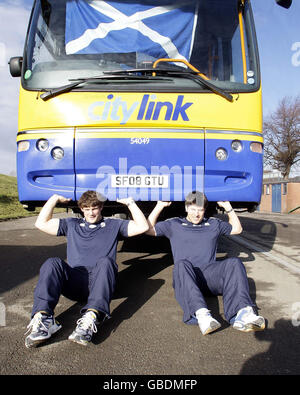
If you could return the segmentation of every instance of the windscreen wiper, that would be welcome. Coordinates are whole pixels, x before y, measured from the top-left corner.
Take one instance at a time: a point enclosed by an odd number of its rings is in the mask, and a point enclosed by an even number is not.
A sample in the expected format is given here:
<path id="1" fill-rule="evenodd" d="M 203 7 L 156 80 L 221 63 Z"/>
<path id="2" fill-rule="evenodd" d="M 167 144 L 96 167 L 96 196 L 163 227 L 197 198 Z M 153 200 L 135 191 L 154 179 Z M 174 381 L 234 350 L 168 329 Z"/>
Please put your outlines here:
<path id="1" fill-rule="evenodd" d="M 192 80 L 199 84 L 204 86 L 213 92 L 221 96 L 231 102 L 233 101 L 233 96 L 229 93 L 211 83 L 196 73 L 189 71 L 184 76 L 184 78 L 187 78 Z"/>
<path id="2" fill-rule="evenodd" d="M 145 76 L 139 75 L 123 75 L 119 73 L 115 75 L 111 73 L 108 75 L 104 75 L 93 77 L 73 79 L 69 79 L 69 81 L 75 81 L 75 82 L 56 88 L 48 90 L 39 96 L 44 101 L 50 100 L 49 99 L 59 95 L 70 91 L 79 85 L 83 83 L 90 82 L 95 82 L 103 84 L 107 84 L 111 81 L 116 80 L 122 80 L 119 82 L 128 81 L 126 80 L 133 81 L 141 81 L 145 82 L 152 81 L 150 82 L 163 80 L 164 81 L 172 81 L 172 79 L 168 79 L 164 77 Z"/>
<path id="3" fill-rule="evenodd" d="M 196 72 L 189 70 L 181 70 L 183 71 L 173 69 L 163 68 L 153 68 L 149 69 L 137 68 L 138 69 L 118 70 L 110 72 L 115 75 L 119 74 L 120 75 L 133 75 L 137 73 L 141 74 L 154 73 L 160 75 L 167 75 L 182 78 L 187 78 L 192 80 L 207 88 L 217 94 L 232 102 L 233 100 L 233 96 L 202 77 Z"/>

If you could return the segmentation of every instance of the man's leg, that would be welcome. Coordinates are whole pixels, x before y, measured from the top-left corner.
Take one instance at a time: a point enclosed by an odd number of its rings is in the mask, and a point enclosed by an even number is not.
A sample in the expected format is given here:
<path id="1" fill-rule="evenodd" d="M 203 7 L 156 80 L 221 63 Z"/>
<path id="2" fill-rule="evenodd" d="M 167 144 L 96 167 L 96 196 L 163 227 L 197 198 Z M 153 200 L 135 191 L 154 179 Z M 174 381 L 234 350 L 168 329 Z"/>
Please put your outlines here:
<path id="1" fill-rule="evenodd" d="M 181 260 L 174 263 L 173 274 L 173 286 L 175 293 L 175 297 L 177 301 L 181 307 L 184 313 L 183 320 L 186 324 L 194 315 L 196 310 L 203 308 L 207 308 L 207 305 L 203 295 L 199 287 L 198 278 L 195 272 L 193 265 L 187 260 Z"/>
<path id="2" fill-rule="evenodd" d="M 207 305 L 203 295 L 203 291 L 207 290 L 207 288 L 205 280 L 200 269 L 195 267 L 187 260 L 182 260 L 174 263 L 173 276 L 173 284 L 176 299 L 185 313 L 183 319 L 185 323 L 193 323 L 198 324 L 203 335 L 205 335 L 214 331 L 220 327 L 220 323 L 211 316 L 210 312 L 207 308 Z"/>
<path id="3" fill-rule="evenodd" d="M 110 303 L 115 289 L 116 281 L 118 270 L 117 264 L 113 260 L 108 257 L 102 257 L 98 262 L 89 274 L 89 293 L 86 304 L 81 311 L 92 309 L 104 313 L 108 317 L 110 317 Z"/>
<path id="4" fill-rule="evenodd" d="M 223 295 L 224 312 L 226 320 L 230 322 L 240 310 L 248 306 L 252 309 L 255 305 L 250 297 L 248 280 L 246 271 L 242 261 L 238 258 L 229 258 L 224 260 L 215 262 L 207 267 L 204 274 L 207 280 L 208 287 L 213 294 L 218 295 Z"/>
<path id="5" fill-rule="evenodd" d="M 249 285 L 246 271 L 245 267 L 242 262 L 239 258 L 228 258 L 223 262 L 224 268 L 223 293 L 224 315 L 229 322 L 231 318 L 236 315 L 239 310 L 244 307 L 249 306 L 255 306 L 250 296 L 249 289 Z"/>
<path id="6" fill-rule="evenodd" d="M 62 292 L 62 288 L 63 284 L 66 279 L 66 270 L 68 265 L 62 260 L 59 258 L 50 258 L 40 267 L 40 273 L 37 285 L 34 291 L 34 302 L 32 312 L 32 318 L 36 312 L 42 311 L 47 313 L 50 315 L 54 315 L 54 310 L 58 302 L 60 296 Z"/>
<path id="7" fill-rule="evenodd" d="M 27 328 L 29 333 L 25 340 L 25 344 L 27 348 L 34 347 L 50 338 L 50 337 L 62 327 L 54 320 L 54 309 L 60 297 L 62 287 L 65 277 L 65 269 L 66 263 L 59 258 L 49 258 L 42 266 L 41 268 L 38 282 L 34 292 L 34 302 L 32 312 L 32 318 Z"/>
<path id="8" fill-rule="evenodd" d="M 93 333 L 97 333 L 97 323 L 104 320 L 106 317 L 110 318 L 110 304 L 115 287 L 118 269 L 116 263 L 108 257 L 105 257 L 100 259 L 96 265 L 89 273 L 89 293 L 86 304 L 82 310 L 83 314 L 82 318 L 77 321 L 77 327 L 69 337 L 68 339 L 80 344 L 86 345 L 91 341 Z"/>
<path id="9" fill-rule="evenodd" d="M 41 267 L 38 282 L 34 292 L 34 303 L 32 311 L 32 316 L 37 312 L 42 311 L 47 313 L 50 315 L 54 315 L 54 310 L 58 302 L 61 295 L 63 295 L 72 300 L 79 301 L 86 301 L 89 294 L 89 275 L 88 270 L 84 267 L 70 267 L 66 262 L 59 258 L 49 258 Z"/>

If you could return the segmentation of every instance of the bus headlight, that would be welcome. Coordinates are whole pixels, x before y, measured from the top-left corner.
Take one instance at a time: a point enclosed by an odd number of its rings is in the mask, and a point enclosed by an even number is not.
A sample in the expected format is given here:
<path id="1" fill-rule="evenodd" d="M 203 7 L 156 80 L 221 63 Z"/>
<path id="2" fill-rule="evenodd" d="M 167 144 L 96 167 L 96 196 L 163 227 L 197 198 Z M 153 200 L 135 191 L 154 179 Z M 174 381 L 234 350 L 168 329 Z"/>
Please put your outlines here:
<path id="1" fill-rule="evenodd" d="M 30 147 L 30 142 L 28 141 L 22 141 L 18 142 L 17 148 L 18 152 L 28 151 Z"/>
<path id="2" fill-rule="evenodd" d="M 238 152 L 240 152 L 241 151 L 243 147 L 241 141 L 237 140 L 233 140 L 231 146 L 233 151 Z"/>
<path id="3" fill-rule="evenodd" d="M 42 152 L 44 152 L 48 149 L 49 145 L 49 141 L 45 139 L 39 139 L 36 144 L 37 149 Z"/>
<path id="4" fill-rule="evenodd" d="M 262 153 L 263 149 L 263 147 L 261 143 L 256 142 L 252 142 L 250 145 L 250 150 L 257 153 Z"/>
<path id="5" fill-rule="evenodd" d="M 64 156 L 64 150 L 60 147 L 56 147 L 52 149 L 51 154 L 53 158 L 53 159 L 57 160 L 61 160 Z"/>
<path id="6" fill-rule="evenodd" d="M 217 159 L 222 161 L 227 159 L 227 151 L 223 148 L 218 148 L 215 153 L 215 155 Z"/>

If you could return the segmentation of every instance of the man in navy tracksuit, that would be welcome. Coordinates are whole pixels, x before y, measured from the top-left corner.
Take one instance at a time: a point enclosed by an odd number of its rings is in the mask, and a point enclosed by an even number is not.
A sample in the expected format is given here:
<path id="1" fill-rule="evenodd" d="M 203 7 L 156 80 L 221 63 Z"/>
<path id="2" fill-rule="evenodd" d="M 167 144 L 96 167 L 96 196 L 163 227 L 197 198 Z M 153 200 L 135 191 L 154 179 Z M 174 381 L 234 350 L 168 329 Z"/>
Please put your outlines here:
<path id="1" fill-rule="evenodd" d="M 125 220 L 110 218 L 103 218 L 101 214 L 103 203 L 95 191 L 86 191 L 77 202 L 83 213 L 83 218 L 68 218 L 64 219 L 52 218 L 54 209 L 57 203 L 65 203 L 70 200 L 58 195 L 51 196 L 42 209 L 35 224 L 37 228 L 51 235 L 67 236 L 67 262 L 58 257 L 50 258 L 42 265 L 37 285 L 34 292 L 34 302 L 32 311 L 31 320 L 28 326 L 28 335 L 24 341 L 27 348 L 34 347 L 48 339 L 61 328 L 54 318 L 54 310 L 61 294 L 73 300 L 82 301 L 86 303 L 82 310 L 83 316 L 77 322 L 76 328 L 69 337 L 70 340 L 86 346 L 91 340 L 92 336 L 97 330 L 96 326 L 99 321 L 110 317 L 110 311 L 109 306 L 115 286 L 118 269 L 116 262 L 116 252 L 119 236 L 129 237 L 143 233 L 148 229 L 147 220 L 132 198 L 117 200 L 121 203 L 127 205 L 132 216 L 132 220 Z"/>
<path id="2" fill-rule="evenodd" d="M 183 310 L 183 321 L 188 324 L 198 324 L 203 336 L 219 328 L 221 324 L 212 317 L 205 301 L 204 294 L 223 295 L 223 301 L 225 318 L 232 324 L 234 328 L 246 332 L 265 329 L 265 321 L 263 317 L 257 315 L 253 309 L 254 305 L 250 297 L 247 277 L 245 267 L 239 258 L 232 258 L 216 261 L 217 242 L 220 235 L 232 235 L 241 233 L 242 229 L 239 219 L 231 206 L 230 202 L 218 202 L 219 207 L 223 208 L 228 215 L 229 222 L 222 221 L 216 218 L 205 218 L 204 214 L 207 203 L 207 199 L 203 193 L 195 191 L 186 196 L 186 218 L 174 218 L 163 221 L 156 222 L 163 209 L 172 203 L 159 201 L 148 218 L 149 229 L 146 233 L 150 235 L 169 237 L 174 261 L 173 276 L 173 285 L 176 299 Z"/>

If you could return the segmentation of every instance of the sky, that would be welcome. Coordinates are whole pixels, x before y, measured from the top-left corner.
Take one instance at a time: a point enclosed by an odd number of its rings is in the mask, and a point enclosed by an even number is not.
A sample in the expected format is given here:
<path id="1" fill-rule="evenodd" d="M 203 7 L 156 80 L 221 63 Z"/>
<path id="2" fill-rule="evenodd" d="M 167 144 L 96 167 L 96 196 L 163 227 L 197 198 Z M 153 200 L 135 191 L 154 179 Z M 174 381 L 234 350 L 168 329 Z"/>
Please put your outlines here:
<path id="1" fill-rule="evenodd" d="M 300 95 L 300 0 L 294 0 L 290 9 L 279 7 L 274 0 L 251 0 L 255 23 L 260 56 L 263 96 L 263 113 L 265 117 L 274 111 L 283 97 Z M 23 52 L 24 41 L 33 0 L 0 0 L 0 82 L 1 86 L 0 103 L 0 133 L 1 137 L 0 150 L 0 174 L 16 175 L 16 136 L 18 124 L 18 97 L 20 78 L 14 78 L 10 76 L 8 64 L 9 59 L 14 56 L 21 56 Z"/>

